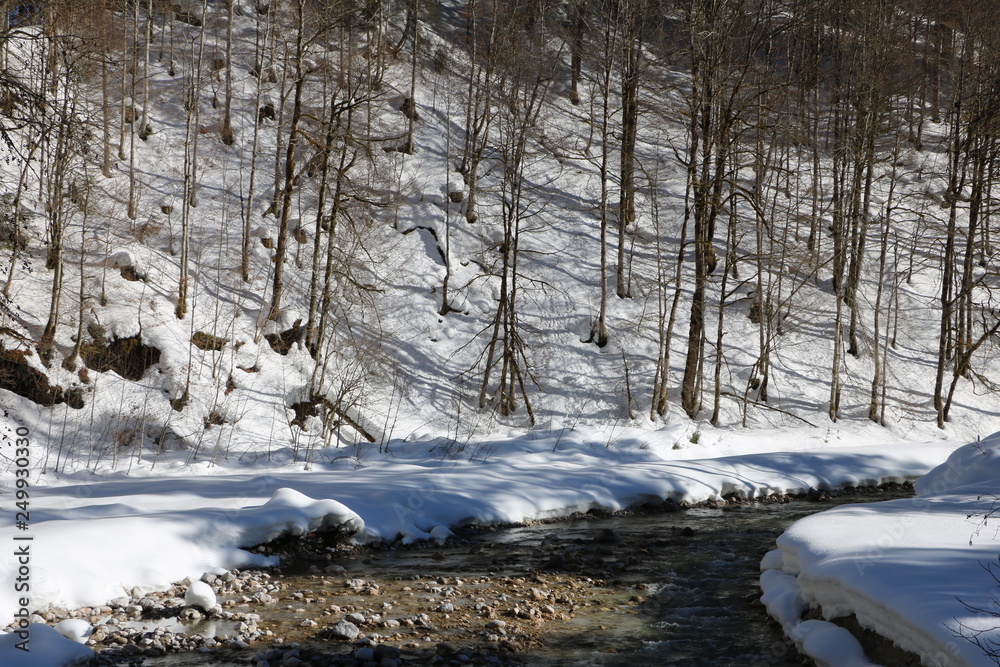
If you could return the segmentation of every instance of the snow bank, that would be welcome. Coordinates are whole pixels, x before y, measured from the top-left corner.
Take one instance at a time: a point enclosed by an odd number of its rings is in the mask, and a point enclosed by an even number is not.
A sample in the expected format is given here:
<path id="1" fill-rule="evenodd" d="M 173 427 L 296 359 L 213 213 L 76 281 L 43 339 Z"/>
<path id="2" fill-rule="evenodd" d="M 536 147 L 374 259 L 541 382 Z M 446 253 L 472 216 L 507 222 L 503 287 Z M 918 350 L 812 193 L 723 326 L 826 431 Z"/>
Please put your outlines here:
<path id="1" fill-rule="evenodd" d="M 506 445 L 507 453 L 485 462 L 443 461 L 412 453 L 412 460 L 383 461 L 369 468 L 274 472 L 270 474 L 217 474 L 209 468 L 191 468 L 204 474 L 106 478 L 94 484 L 91 474 L 65 479 L 43 477 L 32 486 L 30 611 L 54 607 L 73 608 L 103 603 L 137 587 L 144 591 L 165 588 L 187 577 L 198 579 L 205 571 L 274 564 L 273 560 L 242 550 L 285 534 L 298 535 L 335 526 L 362 539 L 442 539 L 450 535 L 448 528 L 470 522 L 517 522 L 595 508 L 618 509 L 651 499 L 697 502 L 734 494 L 747 497 L 915 477 L 943 461 L 952 449 L 944 444 L 842 448 L 794 452 L 758 453 L 712 458 L 681 458 L 686 452 L 637 446 L 617 451 L 579 436 L 563 435 Z M 12 550 L 0 550 L 0 622 L 7 624 L 19 609 L 13 583 L 18 566 Z M 13 520 L 0 523 L 0 542 L 11 544 L 17 533 Z"/>
<path id="2" fill-rule="evenodd" d="M 843 506 L 797 521 L 777 541 L 781 557 L 769 554 L 762 564 L 762 599 L 769 611 L 804 648 L 812 627 L 797 623 L 795 599 L 821 610 L 827 620 L 854 614 L 860 624 L 892 640 L 899 647 L 919 655 L 925 665 L 946 667 L 995 665 L 968 637 L 983 631 L 982 640 L 1000 641 L 1000 618 L 970 610 L 974 608 L 1000 613 L 996 597 L 997 583 L 982 565 L 997 561 L 996 529 L 987 528 L 982 518 L 991 511 L 1000 492 L 1000 434 L 958 449 L 942 464 L 917 481 L 918 497 L 872 504 Z"/>
<path id="3" fill-rule="evenodd" d="M 0 663 L 5 667 L 64 667 L 84 663 L 93 658 L 94 653 L 91 649 L 61 635 L 55 628 L 42 624 L 31 624 L 20 631 L 0 636 Z"/>
<path id="4" fill-rule="evenodd" d="M 299 534 L 336 525 L 351 533 L 363 530 L 363 523 L 358 516 L 334 500 L 312 500 L 291 489 L 277 489 L 265 504 L 258 506 L 247 505 L 230 485 L 228 492 L 234 495 L 209 504 L 195 497 L 151 491 L 148 495 L 129 495 L 107 504 L 113 498 L 92 499 L 79 485 L 49 495 L 47 504 L 40 489 L 31 516 L 44 519 L 31 524 L 30 541 L 13 542 L 13 531 L 3 531 L 6 544 L 29 545 L 29 591 L 17 593 L 14 579 L 20 565 L 13 549 L 5 549 L 0 559 L 4 582 L 0 587 L 0 606 L 4 624 L 13 619 L 22 596 L 30 600 L 29 612 L 52 606 L 70 608 L 101 604 L 136 586 L 144 590 L 162 590 L 187 577 L 199 578 L 203 572 L 237 567 L 274 565 L 277 560 L 249 553 L 238 547 L 255 545 L 283 534 Z M 133 493 L 145 485 L 143 480 L 131 480 L 127 485 Z M 209 488 L 213 479 L 192 480 Z"/>

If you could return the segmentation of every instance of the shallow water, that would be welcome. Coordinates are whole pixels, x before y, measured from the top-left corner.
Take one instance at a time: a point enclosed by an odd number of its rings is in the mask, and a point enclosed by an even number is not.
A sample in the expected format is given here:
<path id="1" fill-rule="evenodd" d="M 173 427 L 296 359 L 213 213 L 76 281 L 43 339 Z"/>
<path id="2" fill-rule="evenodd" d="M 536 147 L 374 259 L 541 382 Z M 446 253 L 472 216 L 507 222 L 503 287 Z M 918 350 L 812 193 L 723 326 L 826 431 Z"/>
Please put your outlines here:
<path id="1" fill-rule="evenodd" d="M 442 641 L 469 647 L 497 646 L 497 637 L 486 638 L 486 615 L 473 609 L 476 600 L 488 602 L 506 623 L 516 650 L 501 654 L 505 662 L 533 665 L 639 665 L 784 667 L 805 664 L 759 604 L 759 562 L 776 538 L 794 520 L 840 504 L 881 500 L 908 494 L 847 495 L 829 501 L 739 505 L 664 513 L 580 519 L 464 535 L 461 543 L 336 554 L 331 561 L 346 568 L 348 575 L 276 574 L 288 593 L 306 591 L 309 601 L 283 599 L 276 605 L 250 608 L 275 635 L 317 650 L 350 652 L 350 643 L 322 641 L 318 632 L 351 610 L 380 611 L 384 618 L 406 618 L 423 612 L 431 616 L 432 628 L 363 626 L 362 631 L 404 648 L 404 658 L 415 663 L 429 662 L 435 645 Z M 267 651 L 268 645 L 260 641 L 250 652 L 207 655 L 176 655 L 146 660 L 144 665 L 169 666 L 246 664 L 247 658 Z M 532 590 L 549 596 L 533 606 L 548 604 L 555 614 L 519 620 L 509 609 L 518 601 L 527 609 Z M 379 582 L 378 595 L 363 595 L 344 587 L 346 577 Z M 455 613 L 439 613 L 441 601 L 453 602 Z M 317 628 L 300 627 L 305 617 L 317 620 Z M 334 603 L 343 612 L 324 613 Z"/>

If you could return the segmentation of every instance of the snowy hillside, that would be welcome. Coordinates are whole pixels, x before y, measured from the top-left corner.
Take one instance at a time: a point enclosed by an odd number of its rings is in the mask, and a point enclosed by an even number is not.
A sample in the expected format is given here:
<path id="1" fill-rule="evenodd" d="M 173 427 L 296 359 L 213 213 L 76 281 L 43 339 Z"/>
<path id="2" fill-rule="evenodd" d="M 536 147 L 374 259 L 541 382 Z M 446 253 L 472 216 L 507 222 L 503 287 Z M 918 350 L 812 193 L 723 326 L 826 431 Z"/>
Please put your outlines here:
<path id="1" fill-rule="evenodd" d="M 941 322 L 942 240 L 947 230 L 948 126 L 928 113 L 919 149 L 911 141 L 882 146 L 870 174 L 868 239 L 862 240 L 854 307 L 837 308 L 835 233 L 837 162 L 802 145 L 773 145 L 774 166 L 759 171 L 750 148 L 730 149 L 732 187 L 714 234 L 718 265 L 708 278 L 693 411 L 683 394 L 698 270 L 690 207 L 699 205 L 684 164 L 690 141 L 691 80 L 679 26 L 642 28 L 634 221 L 617 237 L 622 105 L 615 43 L 624 48 L 625 27 L 608 32 L 598 16 L 588 19 L 578 105 L 571 102 L 566 6 L 547 6 L 544 22 L 508 30 L 531 58 L 504 60 L 468 38 L 469 21 L 502 28 L 502 16 L 449 4 L 420 5 L 415 59 L 406 8 L 358 18 L 306 2 L 300 30 L 295 4 L 235 2 L 231 24 L 224 3 L 195 4 L 178 13 L 92 12 L 86 16 L 35 15 L 6 34 L 7 75 L 32 91 L 54 91 L 40 119 L 33 117 L 26 92 L 6 123 L 10 158 L 4 167 L 7 237 L 3 324 L 4 403 L 32 429 L 50 470 L 154 465 L 162 456 L 189 461 L 289 456 L 314 463 L 387 446 L 395 439 L 431 439 L 453 455 L 489 435 L 592 425 L 654 429 L 665 423 L 688 423 L 681 447 L 715 431 L 708 423 L 718 393 L 717 427 L 867 428 L 869 410 L 885 423 L 883 439 L 971 438 L 1000 428 L 992 386 L 992 261 L 988 240 L 975 271 L 974 296 L 954 337 L 982 338 L 956 382 L 949 422 L 937 433 L 934 388 Z M 602 211 L 605 222 L 607 344 L 598 347 L 602 278 Z M 885 116 L 887 141 L 903 112 L 896 99 Z M 468 167 L 471 139 L 482 142 L 474 181 Z M 733 125 L 733 141 L 752 147 L 750 127 Z M 276 252 L 283 254 L 280 303 L 274 298 Z M 834 367 L 840 388 L 836 423 L 830 420 Z M 34 70 L 62 44 L 60 67 Z M 810 207 L 820 224 L 813 250 L 808 249 Z M 965 197 L 954 213 L 966 227 L 972 203 Z M 222 110 L 231 84 L 231 145 Z M 848 353 L 848 322 L 855 330 L 857 353 Z M 942 377 L 947 391 L 956 357 L 952 354 Z M 490 132 L 474 133 L 478 113 Z M 887 207 L 892 225 L 877 231 Z M 846 333 L 835 343 L 835 316 Z M 615 278 L 620 245 L 623 284 Z"/>
<path id="2" fill-rule="evenodd" d="M 0 539 L 31 543 L 31 600 L 17 596 L 18 552 L 0 551 L 0 623 L 53 606 L 88 605 L 225 568 L 268 562 L 242 549 L 276 536 L 341 524 L 359 537 L 401 542 L 446 537 L 452 525 L 563 516 L 580 509 L 771 495 L 916 478 L 946 460 L 953 448 L 1000 430 L 995 183 L 1000 176 L 998 8 L 891 2 L 877 11 L 847 3 L 525 1 L 138 0 L 18 3 L 0 30 L 0 324 Z M 796 546 L 794 529 L 783 539 L 780 594 L 801 613 L 790 577 L 827 566 Z M 0 658 L 15 654 L 10 634 L 0 636 Z"/>

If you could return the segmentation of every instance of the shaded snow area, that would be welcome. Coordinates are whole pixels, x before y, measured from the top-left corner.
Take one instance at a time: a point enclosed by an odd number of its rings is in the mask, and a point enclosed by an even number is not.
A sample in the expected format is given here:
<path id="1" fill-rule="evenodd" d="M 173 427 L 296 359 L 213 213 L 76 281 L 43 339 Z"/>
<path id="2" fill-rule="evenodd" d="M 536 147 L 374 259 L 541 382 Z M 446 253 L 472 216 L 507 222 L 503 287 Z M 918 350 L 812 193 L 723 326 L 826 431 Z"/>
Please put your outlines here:
<path id="1" fill-rule="evenodd" d="M 118 476 L 97 481 L 88 472 L 61 477 L 41 475 L 33 487 L 30 609 L 32 613 L 50 606 L 69 608 L 104 603 L 137 586 L 144 591 L 167 588 L 173 582 L 229 568 L 273 563 L 241 549 L 284 535 L 337 527 L 361 540 L 444 539 L 452 527 L 470 522 L 514 522 L 596 508 L 619 509 L 640 502 L 666 498 L 694 503 L 733 494 L 745 497 L 913 479 L 943 461 L 954 448 L 946 443 L 827 448 L 786 452 L 759 452 L 693 459 L 691 451 L 658 446 L 652 441 L 612 447 L 592 434 L 567 432 L 504 444 L 501 453 L 484 461 L 455 461 L 427 457 L 420 446 L 401 447 L 394 460 L 381 460 L 377 466 L 275 471 L 264 474 L 199 470 L 200 474 Z M 15 593 L 17 557 L 8 548 L 0 552 L 0 616 L 4 623 L 25 617 Z M 31 663 L 16 662 L 19 652 L 10 646 L 17 635 L 6 635 L 0 664 L 61 664 L 56 660 Z M 0 543 L 12 544 L 19 535 L 12 520 L 0 522 Z M 66 646 L 65 662 L 81 654 L 79 644 L 59 641 Z M 774 434 L 775 441 L 787 447 L 788 433 Z M 33 629 L 44 635 L 46 646 L 53 645 L 47 629 Z M 70 635 L 86 636 L 76 627 Z"/>
<path id="2" fill-rule="evenodd" d="M 0 662 L 6 667 L 59 667 L 87 661 L 94 656 L 94 651 L 63 635 L 56 629 L 43 624 L 31 623 L 21 630 L 0 637 Z"/>
<path id="3" fill-rule="evenodd" d="M 991 647 L 994 654 L 1000 641 L 1000 607 L 996 579 L 998 559 L 997 529 L 991 524 L 1000 494 L 1000 433 L 956 450 L 946 462 L 916 481 L 918 497 L 871 504 L 843 506 L 799 520 L 777 539 L 778 550 L 769 552 L 761 563 L 762 602 L 801 648 L 821 665 L 870 665 L 856 641 L 843 629 L 824 620 L 800 621 L 808 607 L 819 607 L 827 620 L 854 614 L 861 625 L 893 641 L 898 647 L 919 655 L 924 665 L 946 667 L 996 665 L 987 653 Z"/>

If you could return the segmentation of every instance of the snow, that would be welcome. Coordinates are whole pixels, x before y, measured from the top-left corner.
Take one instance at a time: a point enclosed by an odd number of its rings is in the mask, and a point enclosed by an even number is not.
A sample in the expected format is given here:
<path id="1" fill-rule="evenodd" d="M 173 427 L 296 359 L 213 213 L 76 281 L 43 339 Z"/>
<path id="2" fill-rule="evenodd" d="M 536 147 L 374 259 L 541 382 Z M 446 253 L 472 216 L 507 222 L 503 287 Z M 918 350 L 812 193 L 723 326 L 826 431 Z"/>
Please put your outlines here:
<path id="1" fill-rule="evenodd" d="M 231 568 L 275 564 L 275 560 L 242 549 L 280 536 L 336 528 L 361 540 L 413 540 L 446 539 L 452 527 L 467 523 L 516 522 L 595 508 L 620 509 L 636 503 L 667 498 L 694 503 L 733 494 L 750 498 L 776 493 L 913 479 L 946 459 L 953 449 L 947 442 L 810 449 L 788 452 L 753 452 L 712 457 L 703 449 L 675 449 L 631 439 L 612 447 L 595 433 L 560 432 L 504 443 L 488 461 L 449 460 L 427 455 L 428 443 L 395 443 L 396 456 L 366 467 L 339 464 L 311 470 L 291 469 L 248 472 L 120 475 L 95 481 L 90 474 L 40 475 L 33 479 L 30 611 L 102 604 L 128 590 L 162 590 L 175 582 Z M 11 620 L 20 608 L 14 594 L 15 559 L 10 551 L 0 554 L 0 619 Z M 24 536 L 8 521 L 0 523 L 0 543 Z M 195 580 L 189 592 L 208 604 L 197 591 Z"/>
<path id="2" fill-rule="evenodd" d="M 762 599 L 770 612 L 797 642 L 805 642 L 813 626 L 798 623 L 802 613 L 792 601 L 800 598 L 805 605 L 818 608 L 828 620 L 853 614 L 861 625 L 891 639 L 897 646 L 920 656 L 924 664 L 945 667 L 982 667 L 995 664 L 970 638 L 978 632 L 980 642 L 1000 640 L 996 583 L 987 566 L 997 560 L 996 531 L 988 522 L 1000 492 L 1000 433 L 959 448 L 942 464 L 917 481 L 918 497 L 871 504 L 843 506 L 801 519 L 776 540 L 781 555 L 768 554 L 762 563 Z"/>
<path id="3" fill-rule="evenodd" d="M 199 580 L 191 583 L 184 595 L 184 604 L 187 606 L 198 607 L 205 611 L 210 611 L 216 606 L 217 598 L 212 588 L 205 582 Z"/>
<path id="4" fill-rule="evenodd" d="M 93 629 L 91 625 L 82 619 L 74 618 L 69 618 L 61 621 L 54 626 L 55 630 L 65 637 L 81 644 L 85 644 Z"/>
<path id="5" fill-rule="evenodd" d="M 802 615 L 809 608 L 802 597 L 801 592 L 793 576 L 774 569 L 765 569 L 760 578 L 760 585 L 763 592 L 761 599 L 771 616 L 777 620 L 788 633 L 800 623 Z"/>
<path id="6" fill-rule="evenodd" d="M 877 667 L 866 659 L 862 647 L 849 631 L 829 622 L 817 620 L 807 620 L 797 625 L 792 631 L 790 635 L 802 652 L 814 659 L 819 667 Z"/>
<path id="7" fill-rule="evenodd" d="M 5 667 L 65 667 L 86 662 L 94 656 L 94 652 L 89 648 L 71 639 L 65 637 L 54 628 L 43 624 L 29 624 L 23 629 L 0 636 L 0 663 Z"/>
<path id="8" fill-rule="evenodd" d="M 331 327 L 323 368 L 299 345 L 281 356 L 262 337 L 291 327 L 307 310 L 311 244 L 295 244 L 286 266 L 288 287 L 277 322 L 265 322 L 274 253 L 260 242 L 275 235 L 275 218 L 261 215 L 276 193 L 260 176 L 254 200 L 247 202 L 250 164 L 264 174 L 279 136 L 273 120 L 260 124 L 260 153 L 249 149 L 255 123 L 254 48 L 256 11 L 235 18 L 234 143 L 228 147 L 207 134 L 199 149 L 199 202 L 191 221 L 190 312 L 176 319 L 183 178 L 185 51 L 178 46 L 176 75 L 161 59 L 150 63 L 152 137 L 134 142 L 139 194 L 134 220 L 122 208 L 126 162 L 117 164 L 112 178 L 94 177 L 88 230 L 77 210 L 67 213 L 66 285 L 53 362 L 48 368 L 24 341 L 37 340 L 46 321 L 53 273 L 45 268 L 46 204 L 34 174 L 24 188 L 25 233 L 31 240 L 3 304 L 0 342 L 57 385 L 82 391 L 85 408 L 45 407 L 0 388 L 5 425 L 30 431 L 30 531 L 14 529 L 15 457 L 0 449 L 0 545 L 30 535 L 30 610 L 100 604 L 134 589 L 153 590 L 208 572 L 275 563 L 244 549 L 271 539 L 336 527 L 360 540 L 440 540 L 464 522 L 515 522 L 667 498 L 689 502 L 914 479 L 942 463 L 959 444 L 1000 428 L 994 394 L 963 378 L 956 387 L 952 421 L 938 430 L 930 390 L 938 344 L 940 271 L 935 260 L 891 268 L 898 332 L 886 354 L 885 427 L 867 421 L 875 339 L 862 322 L 862 352 L 843 359 L 841 415 L 835 424 L 827 419 L 835 294 L 830 288 L 829 239 L 821 237 L 816 264 L 773 271 L 789 314 L 769 351 L 773 362 L 766 401 L 748 389 L 761 352 L 740 292 L 727 303 L 719 425 L 687 417 L 676 405 L 689 316 L 679 308 L 666 381 L 673 395 L 666 414 L 648 417 L 651 387 L 664 351 L 657 342 L 663 298 L 654 276 L 673 274 L 684 212 L 684 165 L 675 159 L 688 131 L 669 92 L 646 89 L 637 153 L 653 174 L 637 194 L 638 218 L 629 233 L 631 298 L 607 302 L 610 342 L 602 349 L 588 343 L 600 292 L 597 146 L 585 138 L 591 121 L 579 117 L 597 88 L 586 71 L 579 111 L 554 94 L 536 122 L 561 155 L 535 144 L 525 179 L 543 186 L 525 193 L 532 215 L 523 237 L 519 310 L 538 424 L 530 428 L 523 409 L 506 418 L 478 408 L 485 331 L 496 312 L 500 165 L 483 164 L 478 223 L 472 226 L 446 196 L 464 181 L 452 166 L 462 133 L 466 63 L 462 49 L 448 49 L 452 72 L 418 72 L 414 154 L 374 150 L 371 163 L 352 172 L 363 196 L 388 205 L 359 210 L 338 233 L 344 255 L 364 257 L 379 274 L 351 265 L 351 280 L 335 287 L 338 324 Z M 953 636 L 926 630 L 963 612 L 933 582 L 983 605 L 993 583 L 974 561 L 993 558 L 986 531 L 964 547 L 974 528 L 963 515 L 991 507 L 969 499 L 996 486 L 992 447 L 962 450 L 920 483 L 921 499 L 870 510 L 854 508 L 796 525 L 765 560 L 762 582 L 768 607 L 818 661 L 843 634 L 818 621 L 799 623 L 805 605 L 821 603 L 832 614 L 852 610 L 921 649 L 935 652 Z M 138 380 L 89 367 L 86 379 L 61 364 L 74 344 L 80 317 L 87 344 L 134 336 L 161 353 Z M 411 79 L 406 59 L 390 59 L 369 121 L 373 135 L 397 136 L 405 121 L 397 110 Z M 11 635 L 0 637 L 0 665 L 68 663 L 82 647 L 37 625 L 30 628 L 52 654 L 24 662 Z M 915 247 L 938 244 L 942 213 L 923 208 L 915 218 L 894 220 L 894 230 Z M 22 609 L 13 585 L 18 562 L 10 548 L 0 548 L 0 626 Z M 297 425 L 292 406 L 316 398 L 340 405 L 375 438 L 369 443 L 340 417 L 307 416 Z M 926 182 L 913 186 L 919 196 L 942 186 L 931 177 L 948 152 L 905 149 L 901 161 L 928 161 Z M 296 190 L 293 216 L 306 223 L 315 213 L 315 181 Z M 253 229 L 248 282 L 238 277 L 244 205 Z M 975 358 L 976 377 L 997 377 L 1000 355 L 985 352 Z M 447 233 L 452 313 L 439 316 Z M 8 55 L 27 69 L 42 41 L 30 38 Z M 865 269 L 858 299 L 869 302 L 885 277 Z M 224 339 L 221 351 L 191 346 L 196 331 Z M 885 208 L 884 179 L 879 173 L 872 192 L 872 210 Z M 0 174 L 8 185 L 20 181 L 17 161 L 3 161 Z M 682 302 L 691 294 L 691 265 L 678 268 Z M 328 92 L 309 87 L 306 104 L 314 114 Z M 219 119 L 207 93 L 201 101 L 206 128 Z M 447 47 L 451 43 L 429 22 L 421 36 Z M 752 253 L 739 255 L 748 286 L 754 279 Z M 718 300 L 713 287 L 706 325 L 714 332 Z M 908 599 L 897 599 L 904 573 L 916 587 Z M 265 83 L 262 100 L 282 99 L 278 84 Z M 781 252 L 813 257 L 800 239 Z M 925 577 L 955 565 L 955 581 Z M 104 100 L 81 93 L 96 118 Z M 82 278 L 88 294 L 82 305 L 74 287 Z M 175 24 L 180 46 L 194 34 Z M 132 267 L 140 280 L 126 280 L 119 267 Z M 352 292 L 359 279 L 377 289 Z"/>

